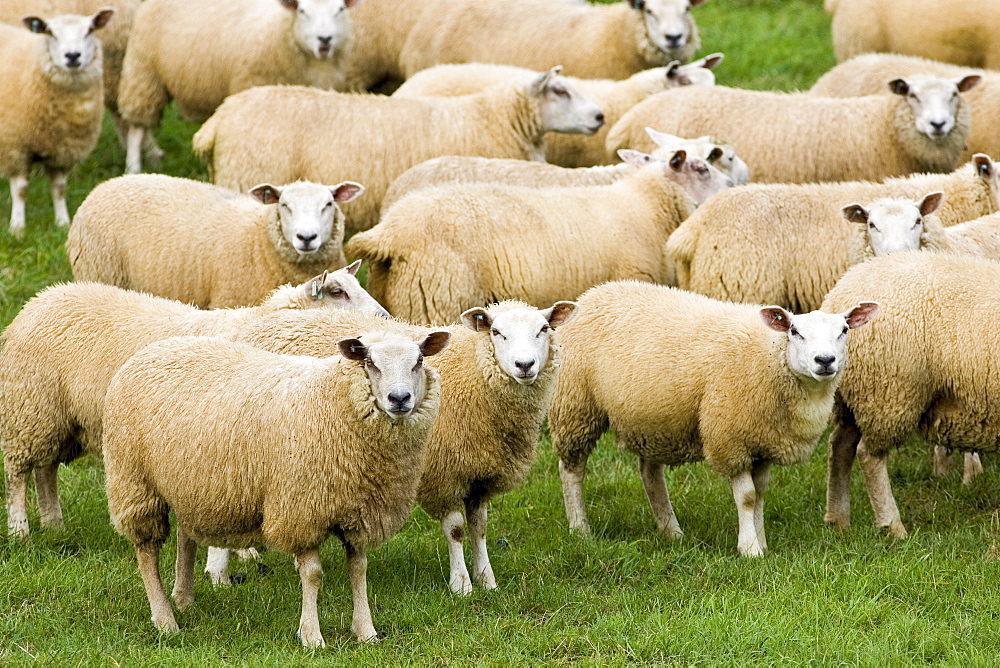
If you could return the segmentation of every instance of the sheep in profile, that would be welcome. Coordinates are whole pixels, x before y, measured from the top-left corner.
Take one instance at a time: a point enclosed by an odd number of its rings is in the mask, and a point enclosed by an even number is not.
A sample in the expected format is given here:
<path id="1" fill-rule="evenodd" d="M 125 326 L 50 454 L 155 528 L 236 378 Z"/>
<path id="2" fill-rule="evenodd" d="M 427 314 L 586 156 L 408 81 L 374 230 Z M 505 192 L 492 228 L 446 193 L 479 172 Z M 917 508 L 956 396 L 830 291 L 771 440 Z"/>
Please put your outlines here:
<path id="1" fill-rule="evenodd" d="M 862 327 L 875 314 L 879 304 L 863 302 L 837 314 L 816 311 L 796 316 L 779 307 L 720 302 L 678 289 L 625 280 L 597 286 L 580 297 L 577 317 L 559 332 L 563 348 L 562 366 L 549 416 L 553 445 L 557 454 L 570 530 L 589 533 L 583 497 L 583 479 L 588 458 L 601 434 L 613 424 L 620 448 L 638 454 L 641 477 L 659 530 L 670 539 L 682 536 L 666 487 L 662 468 L 705 459 L 713 469 L 731 480 L 739 521 L 738 551 L 745 556 L 760 556 L 768 549 L 763 524 L 764 499 L 772 464 L 786 465 L 804 461 L 812 452 L 829 421 L 838 381 L 847 360 L 848 329 Z"/>
<path id="2" fill-rule="evenodd" d="M 406 99 L 382 96 L 346 94 L 285 86 L 260 87 L 229 97 L 193 138 L 194 151 L 206 162 L 217 185 L 243 191 L 261 182 L 282 183 L 302 179 L 329 183 L 351 178 L 366 183 L 366 197 L 346 207 L 348 236 L 377 224 L 383 196 L 392 180 L 411 166 L 440 155 L 457 155 L 544 160 L 544 134 L 551 131 L 593 134 L 604 124 L 602 111 L 578 92 L 554 68 L 526 83 L 509 82 L 492 87 L 479 94 L 449 98 Z M 329 142 L 330 127 L 351 128 Z"/>
<path id="3" fill-rule="evenodd" d="M 192 604 L 196 542 L 246 548 L 259 542 L 293 555 L 303 585 L 302 611 L 298 634 L 305 647 L 325 646 L 316 609 L 322 574 L 319 548 L 331 534 L 344 544 L 354 603 L 352 628 L 359 641 L 377 641 L 366 590 L 367 551 L 391 538 L 410 515 L 432 424 L 439 405 L 438 374 L 422 362 L 445 348 L 450 337 L 446 331 L 430 332 L 416 341 L 397 334 L 370 331 L 338 343 L 342 355 L 325 359 L 280 355 L 218 338 L 178 337 L 155 343 L 135 355 L 116 373 L 106 395 L 104 445 L 109 512 L 115 528 L 134 544 L 154 623 L 161 633 L 179 630 L 159 576 L 159 552 L 170 532 L 169 511 L 177 518 L 178 555 L 173 597 L 180 609 Z M 297 410 L 304 401 L 312 405 L 308 411 Z"/>
<path id="4" fill-rule="evenodd" d="M 145 134 L 158 126 L 164 107 L 173 98 L 182 117 L 193 122 L 204 122 L 228 96 L 251 87 L 272 84 L 293 84 L 345 89 L 345 64 L 351 45 L 351 24 L 349 8 L 361 0 L 230 0 L 205 4 L 200 0 L 146 0 L 137 13 L 124 62 L 120 90 L 120 110 L 128 128 L 126 173 L 141 172 L 141 148 Z"/>
<path id="5" fill-rule="evenodd" d="M 887 84 L 893 94 L 846 98 L 827 98 L 805 93 L 785 93 L 736 89 L 719 86 L 688 86 L 653 95 L 629 110 L 608 133 L 607 150 L 629 147 L 642 150 L 647 142 L 644 127 L 653 127 L 682 137 L 708 135 L 736 139 L 737 149 L 758 182 L 798 183 L 857 180 L 875 180 L 921 172 L 951 172 L 964 149 L 970 126 L 970 108 L 959 93 L 973 89 L 981 79 L 975 74 L 956 79 L 927 76 L 894 79 Z"/>
<path id="6" fill-rule="evenodd" d="M 173 299 L 208 309 L 256 304 L 277 286 L 288 282 L 299 283 L 326 269 L 335 269 L 346 265 L 342 250 L 345 220 L 338 204 L 349 202 L 363 192 L 363 186 L 349 181 L 331 187 L 302 181 L 279 187 L 264 183 L 252 189 L 249 197 L 201 182 L 162 175 L 131 175 L 111 179 L 96 187 L 79 207 L 67 240 L 67 252 L 76 280 L 101 282 Z"/>
<path id="7" fill-rule="evenodd" d="M 65 198 L 68 172 L 91 153 L 100 134 L 103 111 L 102 50 L 95 33 L 109 23 L 115 12 L 111 9 L 103 9 L 92 16 L 62 15 L 46 20 L 36 16 L 25 16 L 23 21 L 27 31 L 0 23 L 0 60 L 4 65 L 5 74 L 0 92 L 0 174 L 9 179 L 12 200 L 10 230 L 16 236 L 23 235 L 29 172 L 33 161 L 41 161 L 48 175 L 57 225 L 68 225 L 70 220 Z"/>

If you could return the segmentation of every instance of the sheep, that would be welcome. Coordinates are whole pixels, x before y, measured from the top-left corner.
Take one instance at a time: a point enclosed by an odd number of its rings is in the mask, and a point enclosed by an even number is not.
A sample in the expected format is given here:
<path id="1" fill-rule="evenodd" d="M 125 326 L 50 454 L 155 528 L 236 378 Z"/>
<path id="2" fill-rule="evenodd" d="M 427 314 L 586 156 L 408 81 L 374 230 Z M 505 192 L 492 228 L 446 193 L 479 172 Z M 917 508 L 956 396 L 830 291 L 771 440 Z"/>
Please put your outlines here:
<path id="1" fill-rule="evenodd" d="M 649 95 L 677 86 L 697 84 L 714 86 L 715 78 L 711 70 L 722 60 L 723 54 L 717 53 L 683 66 L 678 60 L 665 67 L 642 71 L 622 81 L 567 78 L 578 89 L 601 108 L 605 117 L 605 125 L 595 135 L 554 135 L 546 141 L 546 161 L 566 167 L 586 167 L 613 163 L 616 156 L 605 151 L 606 130 L 612 126 L 624 112 Z M 473 63 L 473 64 L 439 65 L 417 73 L 392 94 L 397 97 L 450 96 L 476 93 L 491 85 L 515 78 L 527 80 L 534 76 L 534 71 L 511 66 Z"/>
<path id="2" fill-rule="evenodd" d="M 851 231 L 841 218 L 841 207 L 849 203 L 887 197 L 920 197 L 931 191 L 944 191 L 946 199 L 938 214 L 944 225 L 952 225 L 997 211 L 1000 206 L 1000 180 L 995 163 L 987 156 L 977 153 L 973 162 L 948 175 L 921 175 L 887 180 L 883 183 L 856 182 L 794 185 L 774 184 L 752 184 L 731 189 L 712 198 L 677 229 L 664 246 L 669 272 L 667 283 L 717 299 L 773 303 L 795 311 L 808 311 L 819 307 L 825 295 L 851 263 Z"/>
<path id="3" fill-rule="evenodd" d="M 331 534 L 344 544 L 354 603 L 352 629 L 359 641 L 377 641 L 366 590 L 367 552 L 396 533 L 410 515 L 430 430 L 439 405 L 438 374 L 422 362 L 447 346 L 449 333 L 436 330 L 415 341 L 401 335 L 375 331 L 338 342 L 342 355 L 326 359 L 270 353 L 244 344 L 208 337 L 178 337 L 155 343 L 135 355 L 115 374 L 106 396 L 104 446 L 109 513 L 116 530 L 133 543 L 156 629 L 165 633 L 179 630 L 159 576 L 159 552 L 170 532 L 169 511 L 177 518 L 178 559 L 172 595 L 180 610 L 194 602 L 193 578 L 196 543 L 245 547 L 260 542 L 294 556 L 304 592 L 298 635 L 305 647 L 325 647 L 316 610 L 322 576 L 319 548 Z M 309 411 L 298 410 L 303 401 L 311 404 Z"/>
<path id="4" fill-rule="evenodd" d="M 577 318 L 559 332 L 563 348 L 562 367 L 549 415 L 549 427 L 557 456 L 570 530 L 590 533 L 582 494 L 586 463 L 600 435 L 613 424 L 620 448 L 638 455 L 640 474 L 660 533 L 675 540 L 683 536 L 670 502 L 662 469 L 703 459 L 731 482 L 739 520 L 738 551 L 745 556 L 760 556 L 768 549 L 763 524 L 763 503 L 772 464 L 786 465 L 806 460 L 827 426 L 841 369 L 847 361 L 847 329 L 861 327 L 877 312 L 878 304 L 866 300 L 838 314 L 817 311 L 794 316 L 780 307 L 721 302 L 676 289 L 629 280 L 598 285 L 579 297 Z"/>
<path id="5" fill-rule="evenodd" d="M 639 169 L 609 186 L 545 188 L 481 185 L 444 186 L 411 193 L 390 208 L 376 227 L 351 239 L 344 251 L 352 258 L 368 259 L 368 287 L 374 297 L 395 316 L 411 322 L 446 324 L 469 308 L 499 299 L 520 299 L 538 307 L 562 299 L 573 299 L 591 286 L 609 280 L 631 277 L 660 283 L 666 279 L 662 247 L 667 238 L 705 197 L 732 184 L 730 180 L 702 160 L 687 160 L 682 150 L 668 160 L 623 150 L 623 158 Z"/>
<path id="6" fill-rule="evenodd" d="M 689 10 L 706 0 L 631 0 L 606 6 L 570 7 L 544 0 L 521 0 L 464 2 L 439 1 L 419 3 L 427 7 L 416 15 L 399 57 L 402 73 L 407 79 L 418 71 L 437 64 L 469 62 L 494 62 L 539 69 L 553 63 L 563 63 L 569 75 L 590 79 L 624 79 L 641 70 L 667 65 L 672 61 L 689 62 L 700 44 L 697 28 Z"/>
<path id="7" fill-rule="evenodd" d="M 46 20 L 35 16 L 24 16 L 23 25 L 32 33 L 0 23 L 0 61 L 4 65 L 3 90 L 0 94 L 0 174 L 10 179 L 11 202 L 10 232 L 16 236 L 23 235 L 25 224 L 25 206 L 30 168 L 33 162 L 42 162 L 48 175 L 57 226 L 68 225 L 70 220 L 65 198 L 68 171 L 87 157 L 96 145 L 100 133 L 103 110 L 102 65 L 101 46 L 94 33 L 110 22 L 115 10 L 104 9 L 91 16 L 63 15 Z"/>
<path id="8" fill-rule="evenodd" d="M 575 303 L 560 301 L 543 310 L 515 301 L 507 301 L 484 308 L 472 308 L 461 315 L 461 324 L 448 327 L 452 343 L 432 363 L 441 374 L 441 408 L 435 421 L 416 500 L 440 523 L 447 542 L 450 563 L 449 586 L 457 594 L 469 594 L 473 579 L 491 590 L 497 586 L 485 543 L 488 501 L 517 487 L 526 477 L 535 458 L 535 448 L 559 367 L 559 344 L 553 333 L 574 315 Z M 337 339 L 381 324 L 375 318 L 356 313 L 325 311 L 306 314 L 276 313 L 241 333 L 240 341 L 275 352 L 323 357 L 335 354 Z M 473 571 L 471 579 L 461 550 L 465 532 L 464 510 L 472 540 Z M 213 565 L 210 549 L 209 573 L 215 581 L 225 581 L 226 554 L 220 554 Z M 392 331 L 412 332 L 415 327 L 394 321 Z"/>
<path id="9" fill-rule="evenodd" d="M 286 182 L 298 179 L 329 181 L 337 174 L 364 182 L 369 194 L 356 204 L 345 208 L 348 221 L 347 235 L 370 228 L 378 221 L 381 199 L 392 180 L 408 168 L 430 158 L 445 155 L 457 155 L 544 160 L 544 133 L 549 131 L 595 133 L 603 123 L 602 111 L 567 83 L 557 67 L 539 75 L 529 84 L 510 82 L 491 87 L 479 94 L 452 98 L 403 99 L 320 91 L 298 87 L 261 87 L 231 96 L 193 137 L 194 150 L 209 167 L 215 184 L 243 191 L 261 181 Z M 329 141 L 330 128 L 351 128 Z"/>
<path id="10" fill-rule="evenodd" d="M 495 159 L 461 156 L 446 156 L 429 160 L 410 168 L 391 183 L 381 204 L 385 211 L 409 192 L 435 186 L 458 183 L 488 183 L 532 187 L 561 187 L 599 185 L 608 185 L 626 176 L 632 171 L 632 167 L 624 163 L 616 165 L 587 168 L 567 168 L 531 161 L 507 159 Z M 698 158 L 710 164 L 732 180 L 735 184 L 746 183 L 748 178 L 747 168 L 731 146 L 709 137 L 682 139 L 648 130 L 664 143 L 651 154 L 658 157 L 671 157 L 679 150 L 684 150 L 689 159 Z"/>
<path id="11" fill-rule="evenodd" d="M 757 181 L 802 183 L 819 181 L 874 180 L 917 172 L 947 172 L 954 168 L 968 136 L 970 120 L 969 106 L 957 93 L 971 90 L 981 79 L 974 74 L 957 80 L 929 77 L 896 78 L 889 83 L 893 96 L 875 95 L 845 99 L 826 98 L 804 93 L 785 93 L 743 90 L 724 87 L 682 87 L 654 95 L 630 109 L 607 134 L 608 150 L 627 147 L 643 150 L 646 142 L 642 128 L 649 126 L 684 137 L 708 134 L 735 139 L 741 157 L 746 160 Z"/>
<path id="12" fill-rule="evenodd" d="M 886 468 L 888 452 L 902 446 L 915 430 L 933 445 L 964 450 L 996 451 L 1000 433 L 994 398 L 999 390 L 995 351 L 1000 344 L 995 324 L 999 308 L 996 286 L 1000 280 L 1000 263 L 981 258 L 938 253 L 907 251 L 876 258 L 851 268 L 824 299 L 823 309 L 836 308 L 859 295 L 883 302 L 885 311 L 879 321 L 851 343 L 852 360 L 840 384 L 834 431 L 830 438 L 826 522 L 845 528 L 849 525 L 849 475 L 857 453 L 875 516 L 875 524 L 901 539 L 907 535 L 894 499 Z"/>
<path id="13" fill-rule="evenodd" d="M 67 238 L 67 253 L 76 280 L 100 282 L 150 293 L 210 309 L 256 304 L 275 287 L 287 282 L 299 283 L 323 270 L 345 266 L 342 248 L 344 216 L 337 205 L 355 199 L 365 189 L 359 183 L 345 182 L 332 187 L 302 181 L 279 187 L 264 183 L 252 189 L 246 197 L 209 184 L 163 175 L 131 175 L 111 179 L 96 187 L 81 204 Z"/>
<path id="14" fill-rule="evenodd" d="M 995 69 L 1000 68 L 1000 42 L 995 38 L 1000 26 L 1000 8 L 994 3 L 977 0 L 949 0 L 915 3 L 905 0 L 825 0 L 825 10 L 833 15 L 832 30 L 834 52 L 839 62 L 867 52 L 890 52 L 920 56 L 962 65 Z"/>
<path id="15" fill-rule="evenodd" d="M 123 65 L 119 105 L 127 130 L 126 173 L 142 172 L 141 148 L 145 135 L 158 126 L 164 107 L 173 98 L 183 119 L 198 123 L 207 120 L 227 96 L 252 87 L 271 84 L 295 84 L 342 89 L 346 87 L 345 64 L 351 48 L 351 22 L 349 10 L 361 0 L 231 0 L 206 4 L 200 0 L 146 0 L 137 13 Z"/>
<path id="16" fill-rule="evenodd" d="M 1000 141 L 995 130 L 993 120 L 1000 111 L 1000 74 L 987 70 L 974 70 L 917 57 L 892 54 L 868 54 L 853 58 L 835 67 L 821 77 L 810 90 L 812 94 L 834 97 L 851 97 L 861 95 L 880 94 L 886 92 L 886 82 L 900 76 L 929 75 L 958 79 L 969 74 L 974 74 L 981 77 L 981 83 L 967 93 L 966 97 L 971 113 L 971 125 L 966 148 L 960 157 L 961 162 L 967 162 L 974 153 L 982 152 L 991 155 L 1000 155 Z"/>
<path id="17" fill-rule="evenodd" d="M 49 287 L 30 300 L 0 336 L 0 441 L 3 445 L 7 495 L 8 529 L 11 536 L 27 538 L 29 530 L 26 508 L 29 479 L 34 470 L 41 525 L 58 530 L 64 526 L 56 485 L 58 466 L 85 453 L 100 454 L 102 401 L 113 374 L 137 351 L 151 342 L 178 335 L 230 335 L 275 311 L 329 308 L 340 308 L 388 316 L 354 278 L 360 262 L 313 279 L 300 286 L 278 288 L 260 307 L 204 311 L 169 300 L 95 283 L 76 283 Z"/>

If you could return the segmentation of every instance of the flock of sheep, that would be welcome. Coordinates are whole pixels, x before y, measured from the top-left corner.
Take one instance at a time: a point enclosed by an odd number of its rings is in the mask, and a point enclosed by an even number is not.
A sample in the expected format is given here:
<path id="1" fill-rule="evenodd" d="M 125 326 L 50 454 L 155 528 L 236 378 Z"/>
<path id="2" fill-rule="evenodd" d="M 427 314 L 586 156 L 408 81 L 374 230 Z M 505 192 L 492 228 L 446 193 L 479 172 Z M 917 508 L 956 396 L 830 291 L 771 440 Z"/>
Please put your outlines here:
<path id="1" fill-rule="evenodd" d="M 0 86 L 0 172 L 11 181 L 11 233 L 25 235 L 25 197 L 30 164 L 41 161 L 49 176 L 57 225 L 71 223 L 65 200 L 67 173 L 94 149 L 106 105 L 127 150 L 127 173 L 95 187 L 75 214 L 65 248 L 77 282 L 49 287 L 30 300 L 0 337 L 0 418 L 10 535 L 28 537 L 27 490 L 33 476 L 42 526 L 62 527 L 57 467 L 84 453 L 103 454 L 111 520 L 134 547 L 157 630 L 178 630 L 159 575 L 159 554 L 175 517 L 178 550 L 172 599 L 180 609 L 192 602 L 196 544 L 211 546 L 207 570 L 214 583 L 228 583 L 228 551 L 264 545 L 293 555 L 304 588 L 299 635 L 306 647 L 324 645 L 316 608 L 322 573 L 318 548 L 332 534 L 344 545 L 354 601 L 352 629 L 360 640 L 376 640 L 366 589 L 367 552 L 398 531 L 416 501 L 441 523 L 449 551 L 451 591 L 497 587 L 486 543 L 487 504 L 526 479 L 545 418 L 556 450 L 570 529 L 589 532 L 583 496 L 586 461 L 604 430 L 614 427 L 619 447 L 634 453 L 657 526 L 668 538 L 682 535 L 665 483 L 664 467 L 702 460 L 731 481 L 743 556 L 767 551 L 762 508 L 772 465 L 804 461 L 832 419 L 826 522 L 849 525 L 849 472 L 857 456 L 879 525 L 906 536 L 886 470 L 887 455 L 916 430 L 937 447 L 936 467 L 953 448 L 967 451 L 967 477 L 981 469 L 975 450 L 994 451 L 1000 435 L 998 340 L 1000 265 L 1000 143 L 992 130 L 1000 81 L 1000 59 L 994 38 L 1000 19 L 970 0 L 937 0 L 925 18 L 906 0 L 828 0 L 839 64 L 806 93 L 761 92 L 714 86 L 719 53 L 691 62 L 700 42 L 691 10 L 705 0 L 632 0 L 610 5 L 534 0 L 6 0 L 0 8 Z M 201 127 L 192 141 L 214 184 L 139 172 L 164 156 L 152 135 L 169 100 Z M 471 574 L 462 551 L 467 532 L 473 545 Z M 367 260 L 367 293 L 354 276 Z M 953 42 L 965 19 L 969 45 Z"/>

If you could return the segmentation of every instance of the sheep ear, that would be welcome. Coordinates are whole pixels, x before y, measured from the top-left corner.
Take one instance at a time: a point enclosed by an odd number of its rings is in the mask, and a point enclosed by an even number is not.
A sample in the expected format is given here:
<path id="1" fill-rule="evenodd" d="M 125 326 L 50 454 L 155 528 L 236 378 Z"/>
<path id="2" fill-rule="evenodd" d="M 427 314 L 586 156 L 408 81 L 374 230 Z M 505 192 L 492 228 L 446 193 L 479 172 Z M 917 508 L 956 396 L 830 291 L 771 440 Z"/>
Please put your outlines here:
<path id="1" fill-rule="evenodd" d="M 425 357 L 429 357 L 438 354 L 446 348 L 450 340 L 451 334 L 445 330 L 439 330 L 430 333 L 419 345 L 420 352 Z"/>
<path id="2" fill-rule="evenodd" d="M 982 77 L 979 75 L 968 75 L 957 81 L 956 82 L 959 92 L 965 92 L 975 87 L 981 83 Z"/>
<path id="3" fill-rule="evenodd" d="M 313 278 L 310 282 L 309 296 L 314 300 L 322 300 L 324 297 L 323 291 L 328 275 L 328 271 L 324 271 L 322 275 Z"/>
<path id="4" fill-rule="evenodd" d="M 850 222 L 861 224 L 867 224 L 869 215 L 869 213 L 862 205 L 855 203 L 846 206 L 842 208 L 843 217 Z"/>
<path id="5" fill-rule="evenodd" d="M 870 301 L 863 301 L 857 306 L 842 314 L 847 322 L 848 327 L 852 329 L 858 328 L 869 322 L 878 311 L 880 307 L 879 303 Z"/>
<path id="6" fill-rule="evenodd" d="M 491 328 L 493 320 L 489 313 L 483 307 L 476 307 L 466 311 L 461 314 L 461 320 L 466 327 L 476 332 L 485 331 Z"/>
<path id="7" fill-rule="evenodd" d="M 661 147 L 672 146 L 682 141 L 680 137 L 657 131 L 649 127 L 644 127 L 647 134 L 654 143 Z"/>
<path id="8" fill-rule="evenodd" d="M 561 65 L 557 65 L 549 70 L 541 73 L 534 79 L 529 88 L 529 93 L 534 96 L 541 96 L 550 82 L 552 78 L 559 75 L 563 69 Z"/>
<path id="9" fill-rule="evenodd" d="M 357 259 L 346 267 L 345 269 L 349 275 L 356 276 L 357 273 L 363 261 L 361 259 Z"/>
<path id="10" fill-rule="evenodd" d="M 724 60 L 724 53 L 717 53 L 711 54 L 697 61 L 698 66 L 707 69 L 713 69 Z"/>
<path id="11" fill-rule="evenodd" d="M 936 211 L 943 202 L 944 197 L 944 193 L 940 191 L 927 194 L 919 204 L 919 209 L 922 216 L 928 215 Z"/>
<path id="12" fill-rule="evenodd" d="M 979 176 L 984 179 L 990 178 L 994 172 L 993 161 L 989 155 L 982 153 L 978 153 L 973 156 L 973 161 L 976 166 L 976 171 Z"/>
<path id="13" fill-rule="evenodd" d="M 890 90 L 897 95 L 907 95 L 910 89 L 909 85 L 903 78 L 897 78 L 890 81 L 888 85 Z"/>
<path id="14" fill-rule="evenodd" d="M 249 193 L 264 205 L 276 204 L 279 200 L 281 195 L 281 190 L 271 184 L 260 184 L 249 191 Z"/>
<path id="15" fill-rule="evenodd" d="M 110 21 L 114 15 L 115 11 L 113 8 L 103 8 L 93 15 L 89 31 L 93 32 L 106 26 Z"/>
<path id="16" fill-rule="evenodd" d="M 629 5 L 635 10 L 640 11 L 644 10 L 645 4 L 645 0 L 628 0 Z"/>
<path id="17" fill-rule="evenodd" d="M 765 325 L 774 330 L 780 332 L 787 332 L 791 326 L 791 314 L 780 306 L 767 306 L 760 310 L 761 317 Z"/>
<path id="18" fill-rule="evenodd" d="M 360 2 L 362 0 L 345 0 L 345 7 L 350 8 L 354 6 Z"/>
<path id="19" fill-rule="evenodd" d="M 710 152 L 706 158 L 707 162 L 712 163 L 719 159 L 719 158 L 723 157 L 724 153 L 723 149 L 719 147 L 714 147 Z"/>
<path id="20" fill-rule="evenodd" d="M 575 302 L 569 301 L 559 301 L 549 308 L 542 312 L 550 327 L 556 328 L 564 324 L 570 320 L 575 316 L 578 306 Z"/>
<path id="21" fill-rule="evenodd" d="M 298 0 L 278 0 L 282 6 L 290 11 L 297 11 L 298 7 Z"/>
<path id="22" fill-rule="evenodd" d="M 42 19 L 36 16 L 27 16 L 22 18 L 22 22 L 28 30 L 36 34 L 40 34 L 51 35 L 51 32 L 46 22 Z"/>
<path id="23" fill-rule="evenodd" d="M 649 163 L 652 159 L 652 156 L 641 152 L 629 149 L 619 149 L 617 152 L 620 158 L 627 164 L 633 167 L 642 167 Z"/>
<path id="24" fill-rule="evenodd" d="M 680 171 L 684 164 L 687 158 L 687 154 L 685 150 L 677 150 L 669 160 L 670 167 L 676 171 Z"/>
<path id="25" fill-rule="evenodd" d="M 338 342 L 337 346 L 343 356 L 348 359 L 354 361 L 362 361 L 367 359 L 368 353 L 367 347 L 357 338 L 348 338 Z"/>
<path id="26" fill-rule="evenodd" d="M 692 7 L 700 5 L 707 1 L 708 0 L 689 0 L 690 4 Z"/>
<path id="27" fill-rule="evenodd" d="M 669 80 L 676 78 L 680 67 L 682 63 L 678 60 L 674 60 L 667 65 L 666 78 Z"/>
<path id="28" fill-rule="evenodd" d="M 339 203 L 345 203 L 353 200 L 364 192 L 365 187 L 358 183 L 349 181 L 346 181 L 331 188 L 331 192 L 335 201 Z"/>

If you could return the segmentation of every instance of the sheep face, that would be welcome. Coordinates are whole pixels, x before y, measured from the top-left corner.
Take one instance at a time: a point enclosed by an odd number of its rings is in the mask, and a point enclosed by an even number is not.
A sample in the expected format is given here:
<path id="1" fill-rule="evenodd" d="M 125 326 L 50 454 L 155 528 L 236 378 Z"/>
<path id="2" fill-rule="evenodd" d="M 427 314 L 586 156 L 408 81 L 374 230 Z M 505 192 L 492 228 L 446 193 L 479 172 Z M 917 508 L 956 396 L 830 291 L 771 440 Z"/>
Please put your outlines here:
<path id="1" fill-rule="evenodd" d="M 694 6 L 702 4 L 705 0 L 629 0 L 632 7 L 637 11 L 641 12 L 647 37 L 656 48 L 669 56 L 679 55 L 691 38 L 694 31 L 694 22 L 689 10 Z"/>
<path id="2" fill-rule="evenodd" d="M 842 314 L 830 314 L 819 311 L 795 315 L 778 306 L 769 306 L 761 309 L 760 315 L 766 326 L 787 336 L 786 358 L 789 369 L 798 377 L 826 383 L 836 378 L 847 359 L 847 346 L 848 330 L 863 326 L 874 316 L 880 306 L 875 302 L 861 302 L 861 304 Z"/>
<path id="3" fill-rule="evenodd" d="M 45 36 L 47 40 L 47 50 L 52 64 L 58 69 L 64 72 L 80 72 L 88 70 L 95 59 L 98 47 L 94 31 L 104 27 L 110 21 L 114 13 L 114 9 L 104 9 L 91 16 L 83 16 L 68 14 L 55 17 L 47 21 L 35 16 L 26 16 L 21 20 L 31 32 Z"/>
<path id="4" fill-rule="evenodd" d="M 591 135 L 597 132 L 604 123 L 604 116 L 601 110 L 560 75 L 562 67 L 555 67 L 547 72 L 541 74 L 529 85 L 528 93 L 539 100 L 543 132 L 551 131 Z"/>
<path id="5" fill-rule="evenodd" d="M 427 391 L 427 371 L 423 364 L 423 359 L 441 352 L 451 339 L 448 331 L 435 331 L 419 342 L 415 342 L 402 335 L 379 332 L 365 334 L 358 338 L 346 339 L 338 342 L 338 347 L 344 357 L 364 364 L 378 408 L 394 420 L 400 420 L 410 416 L 423 401 Z"/>
<path id="6" fill-rule="evenodd" d="M 496 361 L 502 370 L 519 384 L 528 385 L 533 384 L 547 364 L 551 350 L 553 329 L 568 321 L 575 314 L 576 306 L 574 302 L 559 301 L 548 309 L 542 310 L 526 306 L 500 310 L 496 306 L 490 309 L 474 308 L 463 313 L 461 317 L 464 324 L 474 331 L 489 333 Z"/>
<path id="7" fill-rule="evenodd" d="M 934 140 L 944 140 L 955 126 L 958 107 L 960 101 L 959 94 L 975 87 L 982 78 L 977 75 L 971 75 L 960 79 L 946 79 L 938 77 L 915 77 L 908 79 L 895 79 L 889 82 L 890 90 L 894 93 L 905 97 L 912 110 L 917 130 Z"/>
<path id="8" fill-rule="evenodd" d="M 714 86 L 716 81 L 712 69 L 723 60 L 723 53 L 716 53 L 684 65 L 679 61 L 674 61 L 668 65 L 666 75 L 669 88 L 689 85 L 697 85 Z"/>
<path id="9" fill-rule="evenodd" d="M 364 187 L 354 182 L 345 182 L 332 187 L 309 182 L 296 182 L 280 188 L 269 184 L 261 184 L 249 192 L 263 204 L 277 204 L 280 228 L 285 240 L 303 257 L 313 257 L 331 238 L 340 244 L 344 233 L 344 219 L 338 212 L 337 204 L 351 201 L 363 192 Z"/>
<path id="10" fill-rule="evenodd" d="M 279 0 L 284 7 L 295 13 L 293 32 L 296 43 L 306 52 L 321 60 L 330 58 L 342 48 L 349 36 L 351 28 L 346 10 L 361 0 Z"/>
<path id="11" fill-rule="evenodd" d="M 689 159 L 685 150 L 677 150 L 667 159 L 635 151 L 622 149 L 618 151 L 620 157 L 629 165 L 640 168 L 650 165 L 661 165 L 664 177 L 682 187 L 696 205 L 700 205 L 711 196 L 733 185 L 733 180 L 711 165 L 709 161 L 698 158 Z M 715 157 L 722 152 L 716 146 L 710 154 Z"/>
<path id="12" fill-rule="evenodd" d="M 982 153 L 978 153 L 973 156 L 972 162 L 977 176 L 981 179 L 986 182 L 991 195 L 994 211 L 1000 210 L 1000 175 L 994 162 L 988 155 Z"/>
<path id="13" fill-rule="evenodd" d="M 324 306 L 358 312 L 377 315 L 387 318 L 391 318 L 389 313 L 363 288 L 355 276 L 363 260 L 357 260 L 347 266 L 332 272 L 325 272 L 320 276 L 310 280 L 302 287 L 308 291 L 308 298 L 317 302 L 324 302 Z"/>
<path id="14" fill-rule="evenodd" d="M 665 133 L 646 127 L 646 131 L 658 148 L 651 154 L 656 157 L 669 157 L 679 150 L 686 151 L 689 159 L 694 157 L 701 158 L 730 178 L 734 185 L 742 185 L 749 182 L 749 169 L 745 162 L 740 159 L 736 152 L 735 147 L 719 139 L 708 136 L 704 136 L 693 139 L 686 139 Z"/>
<path id="15" fill-rule="evenodd" d="M 916 250 L 921 247 L 924 230 L 923 218 L 937 210 L 943 200 L 943 192 L 935 192 L 927 195 L 919 202 L 903 199 L 880 199 L 865 207 L 859 204 L 852 204 L 843 208 L 844 218 L 853 223 L 859 225 L 864 229 L 869 246 L 876 257 L 903 250 Z"/>

